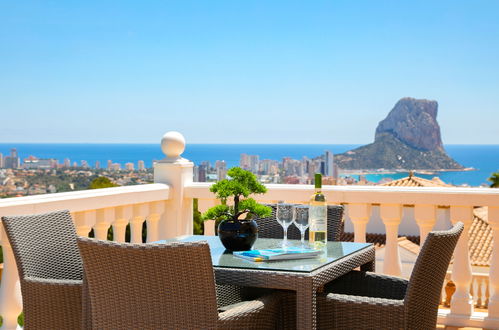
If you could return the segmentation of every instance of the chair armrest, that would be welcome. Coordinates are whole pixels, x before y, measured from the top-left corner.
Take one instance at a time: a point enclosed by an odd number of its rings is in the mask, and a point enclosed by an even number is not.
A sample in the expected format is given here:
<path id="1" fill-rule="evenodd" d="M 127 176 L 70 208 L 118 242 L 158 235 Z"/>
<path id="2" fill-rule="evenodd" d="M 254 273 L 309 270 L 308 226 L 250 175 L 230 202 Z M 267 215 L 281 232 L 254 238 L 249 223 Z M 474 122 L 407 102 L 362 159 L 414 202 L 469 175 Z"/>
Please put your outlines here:
<path id="1" fill-rule="evenodd" d="M 405 311 L 403 300 L 346 295 L 330 293 L 331 294 L 320 294 L 317 298 L 318 329 L 327 329 L 331 328 L 338 329 L 375 329 L 381 326 L 385 329 L 400 329 L 404 328 Z"/>
<path id="2" fill-rule="evenodd" d="M 277 294 L 267 295 L 251 301 L 242 302 L 234 305 L 235 306 L 219 314 L 219 320 L 217 329 L 234 329 L 238 328 L 251 329 L 273 329 L 276 327 L 278 320 L 280 307 L 279 306 L 280 296 Z"/>
<path id="3" fill-rule="evenodd" d="M 405 296 L 408 284 L 407 280 L 401 278 L 360 271 L 352 271 L 329 283 L 325 287 L 325 293 L 334 293 L 368 297 L 377 297 L 381 298 L 402 300 Z"/>

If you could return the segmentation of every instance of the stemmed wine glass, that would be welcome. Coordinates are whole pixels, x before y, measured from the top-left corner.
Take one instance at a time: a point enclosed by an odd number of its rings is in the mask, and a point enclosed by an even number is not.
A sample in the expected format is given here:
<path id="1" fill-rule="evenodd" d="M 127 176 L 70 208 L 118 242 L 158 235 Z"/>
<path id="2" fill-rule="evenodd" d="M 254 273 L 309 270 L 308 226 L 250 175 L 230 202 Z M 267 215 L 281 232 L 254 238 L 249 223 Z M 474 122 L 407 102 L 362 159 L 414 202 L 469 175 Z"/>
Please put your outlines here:
<path id="1" fill-rule="evenodd" d="M 306 205 L 300 205 L 295 207 L 295 214 L 294 223 L 295 225 L 299 230 L 301 234 L 301 244 L 303 248 L 305 245 L 305 233 L 309 226 L 309 207 Z"/>
<path id="2" fill-rule="evenodd" d="M 295 214 L 294 209 L 294 205 L 292 204 L 279 203 L 278 205 L 277 203 L 277 208 L 276 217 L 278 222 L 283 228 L 284 233 L 284 237 L 282 245 L 283 248 L 286 248 L 288 246 L 287 237 L 287 231 L 290 225 L 294 220 L 294 216 Z"/>

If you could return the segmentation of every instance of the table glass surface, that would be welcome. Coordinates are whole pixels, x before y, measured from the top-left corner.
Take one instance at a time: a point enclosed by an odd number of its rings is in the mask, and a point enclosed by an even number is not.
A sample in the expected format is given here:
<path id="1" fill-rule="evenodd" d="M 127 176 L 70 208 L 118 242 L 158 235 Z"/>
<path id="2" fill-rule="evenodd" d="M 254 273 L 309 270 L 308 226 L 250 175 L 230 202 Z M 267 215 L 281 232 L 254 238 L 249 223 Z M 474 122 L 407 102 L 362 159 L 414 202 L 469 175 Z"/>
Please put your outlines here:
<path id="1" fill-rule="evenodd" d="M 186 242 L 207 241 L 210 247 L 213 267 L 234 268 L 264 270 L 299 272 L 311 272 L 324 266 L 341 259 L 354 253 L 370 247 L 373 244 L 367 243 L 341 242 L 328 242 L 324 252 L 318 256 L 311 258 L 303 259 L 287 260 L 267 261 L 257 262 L 240 258 L 233 256 L 231 252 L 226 250 L 217 236 L 213 236 L 192 235 L 190 236 L 181 236 L 176 238 L 154 242 L 157 243 L 180 242 Z M 258 238 L 254 244 L 253 249 L 260 249 L 281 248 L 282 239 L 276 239 Z M 287 240 L 293 246 L 301 246 L 300 240 Z"/>

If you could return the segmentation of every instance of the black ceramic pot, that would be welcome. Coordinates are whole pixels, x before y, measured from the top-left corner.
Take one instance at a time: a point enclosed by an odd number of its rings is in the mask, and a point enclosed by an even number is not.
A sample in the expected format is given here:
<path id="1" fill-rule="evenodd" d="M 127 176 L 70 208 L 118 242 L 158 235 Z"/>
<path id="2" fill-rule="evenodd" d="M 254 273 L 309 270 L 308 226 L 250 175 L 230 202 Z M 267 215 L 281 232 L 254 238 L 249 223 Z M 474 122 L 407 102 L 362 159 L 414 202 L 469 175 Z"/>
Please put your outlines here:
<path id="1" fill-rule="evenodd" d="M 258 236 L 258 228 L 257 223 L 253 220 L 223 220 L 218 227 L 218 235 L 222 243 L 227 250 L 234 251 L 243 251 L 250 250 L 256 240 Z"/>

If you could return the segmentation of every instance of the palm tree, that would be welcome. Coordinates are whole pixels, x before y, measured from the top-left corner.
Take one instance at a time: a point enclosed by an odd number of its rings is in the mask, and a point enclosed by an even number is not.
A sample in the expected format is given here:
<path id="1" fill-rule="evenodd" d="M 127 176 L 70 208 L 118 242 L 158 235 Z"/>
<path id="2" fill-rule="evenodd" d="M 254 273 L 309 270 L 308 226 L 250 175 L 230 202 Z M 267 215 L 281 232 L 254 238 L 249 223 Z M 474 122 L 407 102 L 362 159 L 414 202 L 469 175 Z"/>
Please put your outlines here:
<path id="1" fill-rule="evenodd" d="M 487 180 L 491 182 L 490 187 L 493 188 L 499 188 L 499 170 L 498 172 L 492 173 L 491 177 Z"/>

